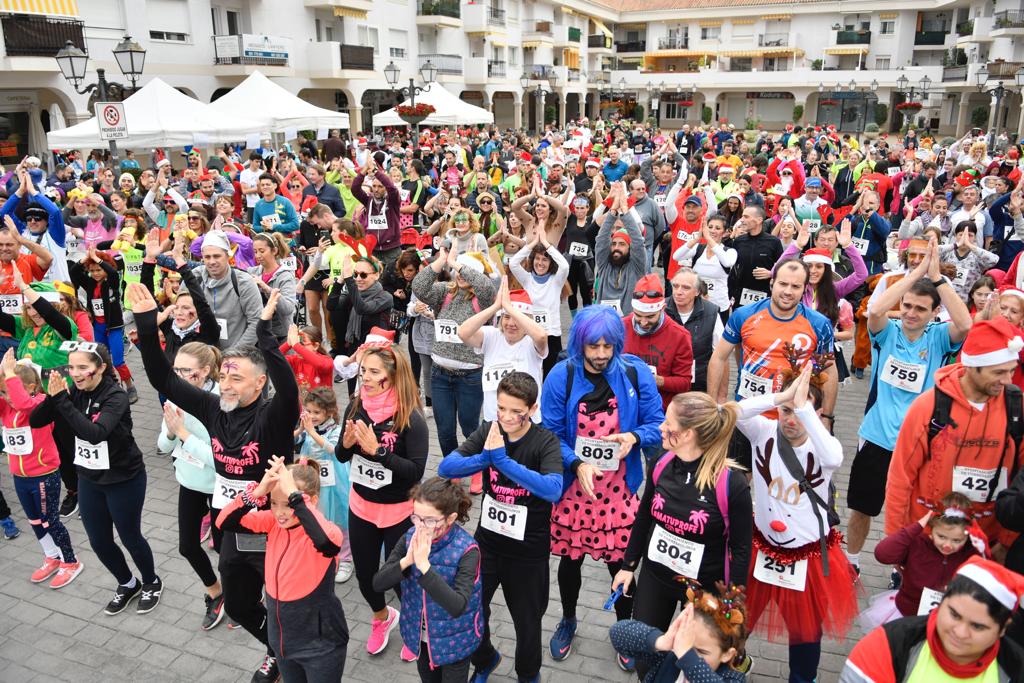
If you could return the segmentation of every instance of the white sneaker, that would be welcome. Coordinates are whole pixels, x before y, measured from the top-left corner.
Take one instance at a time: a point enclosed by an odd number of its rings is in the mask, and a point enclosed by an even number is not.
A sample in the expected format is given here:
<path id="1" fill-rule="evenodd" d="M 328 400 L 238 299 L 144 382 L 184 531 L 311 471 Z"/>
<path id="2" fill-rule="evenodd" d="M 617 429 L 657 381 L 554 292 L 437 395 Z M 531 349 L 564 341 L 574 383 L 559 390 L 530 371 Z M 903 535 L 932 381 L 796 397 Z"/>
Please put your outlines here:
<path id="1" fill-rule="evenodd" d="M 336 583 L 345 583 L 350 579 L 354 571 L 354 566 L 352 562 L 347 562 L 341 561 L 339 565 L 335 580 Z"/>

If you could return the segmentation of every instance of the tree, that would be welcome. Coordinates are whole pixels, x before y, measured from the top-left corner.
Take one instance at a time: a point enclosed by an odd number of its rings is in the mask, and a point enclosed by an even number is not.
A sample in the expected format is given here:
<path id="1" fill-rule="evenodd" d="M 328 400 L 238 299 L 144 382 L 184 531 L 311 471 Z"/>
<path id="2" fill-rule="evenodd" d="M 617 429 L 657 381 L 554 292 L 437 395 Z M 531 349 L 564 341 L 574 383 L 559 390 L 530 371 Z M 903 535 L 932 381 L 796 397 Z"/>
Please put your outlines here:
<path id="1" fill-rule="evenodd" d="M 804 106 L 798 104 L 793 107 L 792 115 L 792 119 L 794 123 L 798 123 L 802 118 L 804 114 Z"/>
<path id="2" fill-rule="evenodd" d="M 880 127 L 885 125 L 888 120 L 889 112 L 888 104 L 880 102 L 876 102 L 874 110 L 874 115 L 875 123 Z"/>
<path id="3" fill-rule="evenodd" d="M 705 105 L 702 109 L 701 118 L 705 125 L 710 124 L 713 116 L 713 112 L 711 108 Z"/>
<path id="4" fill-rule="evenodd" d="M 989 108 L 980 106 L 971 111 L 971 122 L 973 127 L 978 128 L 983 128 L 987 127 L 989 118 Z"/>

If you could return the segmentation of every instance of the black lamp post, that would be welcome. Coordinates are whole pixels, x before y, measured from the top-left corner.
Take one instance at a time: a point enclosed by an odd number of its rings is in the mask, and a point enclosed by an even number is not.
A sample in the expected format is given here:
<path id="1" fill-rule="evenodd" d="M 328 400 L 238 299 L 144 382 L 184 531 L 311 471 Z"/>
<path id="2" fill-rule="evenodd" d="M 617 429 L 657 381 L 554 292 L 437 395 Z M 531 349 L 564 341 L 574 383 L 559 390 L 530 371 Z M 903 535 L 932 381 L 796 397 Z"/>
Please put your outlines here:
<path id="1" fill-rule="evenodd" d="M 116 83 L 108 83 L 105 77 L 105 69 L 97 68 L 97 82 L 83 87 L 81 83 L 85 80 L 89 56 L 68 40 L 55 57 L 62 74 L 79 95 L 94 91 L 99 101 L 103 102 L 108 101 L 110 85 L 122 86 Z M 134 93 L 137 83 L 143 73 L 146 51 L 127 34 L 112 51 L 120 69 L 125 77 L 131 81 L 131 88 Z M 115 140 L 109 140 L 109 146 L 112 158 L 115 162 L 119 159 Z"/>
<path id="2" fill-rule="evenodd" d="M 399 68 L 392 61 L 384 68 L 385 78 L 392 90 L 401 98 L 409 97 L 411 106 L 415 106 L 415 96 L 428 91 L 434 82 L 437 74 L 437 69 L 429 59 L 420 67 L 419 74 L 425 86 L 421 87 L 415 85 L 415 77 L 410 77 L 408 86 L 396 89 L 400 74 Z M 416 139 L 419 139 L 419 122 L 414 127 Z"/>
<path id="3" fill-rule="evenodd" d="M 918 95 L 920 96 L 920 105 L 919 109 L 923 108 L 928 97 L 931 80 L 927 75 L 923 76 L 918 83 L 918 87 L 910 86 L 908 91 L 909 81 L 905 75 L 901 75 L 896 81 L 897 90 L 906 95 L 906 103 L 913 103 Z M 908 128 L 911 122 L 911 114 L 905 114 L 905 121 Z"/>
<path id="4" fill-rule="evenodd" d="M 539 135 L 543 130 L 544 125 L 545 103 L 546 96 L 554 93 L 557 86 L 557 74 L 552 70 L 548 72 L 547 80 L 549 88 L 545 89 L 543 80 L 539 78 L 535 80 L 539 81 L 534 87 L 540 110 L 537 120 L 536 131 Z M 524 71 L 520 79 L 521 86 L 524 92 L 528 92 L 531 87 L 532 76 Z"/>
<path id="5" fill-rule="evenodd" d="M 989 88 L 987 84 L 989 77 L 988 67 L 983 63 L 976 75 L 978 91 L 983 92 L 989 92 L 994 96 L 995 101 L 993 124 L 990 128 L 988 139 L 988 144 L 990 149 L 994 146 L 996 134 L 1000 124 L 1000 117 L 1003 98 L 1014 91 L 1005 86 L 1001 78 L 994 87 Z M 1024 90 L 1024 69 L 1019 69 L 1015 72 L 1014 81 L 1018 88 Z"/>

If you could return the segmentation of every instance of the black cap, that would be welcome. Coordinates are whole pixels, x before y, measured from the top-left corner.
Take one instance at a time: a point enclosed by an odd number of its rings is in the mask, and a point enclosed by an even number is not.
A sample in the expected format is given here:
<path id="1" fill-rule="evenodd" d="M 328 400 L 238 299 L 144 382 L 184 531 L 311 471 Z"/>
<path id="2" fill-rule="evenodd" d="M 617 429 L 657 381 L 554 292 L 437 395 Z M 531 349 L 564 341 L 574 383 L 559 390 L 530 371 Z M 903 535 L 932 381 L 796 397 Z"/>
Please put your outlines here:
<path id="1" fill-rule="evenodd" d="M 41 205 L 33 203 L 29 205 L 25 212 L 25 218 L 33 217 L 48 218 L 48 212 Z"/>

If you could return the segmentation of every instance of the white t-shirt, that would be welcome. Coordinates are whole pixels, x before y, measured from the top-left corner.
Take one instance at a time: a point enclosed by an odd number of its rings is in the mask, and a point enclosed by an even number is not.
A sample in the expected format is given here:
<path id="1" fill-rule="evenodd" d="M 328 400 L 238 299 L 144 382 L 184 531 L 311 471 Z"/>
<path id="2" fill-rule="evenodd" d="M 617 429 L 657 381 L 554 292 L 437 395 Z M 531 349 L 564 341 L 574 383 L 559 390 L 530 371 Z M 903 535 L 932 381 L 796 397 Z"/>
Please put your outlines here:
<path id="1" fill-rule="evenodd" d="M 524 336 L 518 343 L 510 345 L 501 331 L 497 328 L 488 326 L 481 329 L 483 340 L 481 346 L 473 350 L 484 355 L 483 372 L 511 365 L 512 370 L 524 372 L 532 376 L 538 384 L 538 405 L 541 398 L 540 389 L 543 382 L 543 373 L 542 362 L 548 354 L 540 355 L 537 351 L 533 341 L 529 336 Z M 495 420 L 497 407 L 496 398 L 496 390 L 483 390 L 483 420 Z M 541 423 L 541 417 L 539 409 L 532 418 L 535 423 Z"/>
<path id="2" fill-rule="evenodd" d="M 570 265 L 556 248 L 552 247 L 547 250 L 547 254 L 552 261 L 557 264 L 557 271 L 550 274 L 544 283 L 537 281 L 532 274 L 523 267 L 523 262 L 533 251 L 522 248 L 508 259 L 509 269 L 529 295 L 534 312 L 544 310 L 547 314 L 546 330 L 549 336 L 562 336 L 562 330 L 560 314 L 562 288 L 568 277 Z"/>
<path id="3" fill-rule="evenodd" d="M 239 173 L 239 183 L 243 186 L 257 187 L 259 178 L 262 174 L 261 170 L 253 171 L 247 167 Z M 253 193 L 244 195 L 247 208 L 254 208 L 260 197 L 259 193 Z"/>

